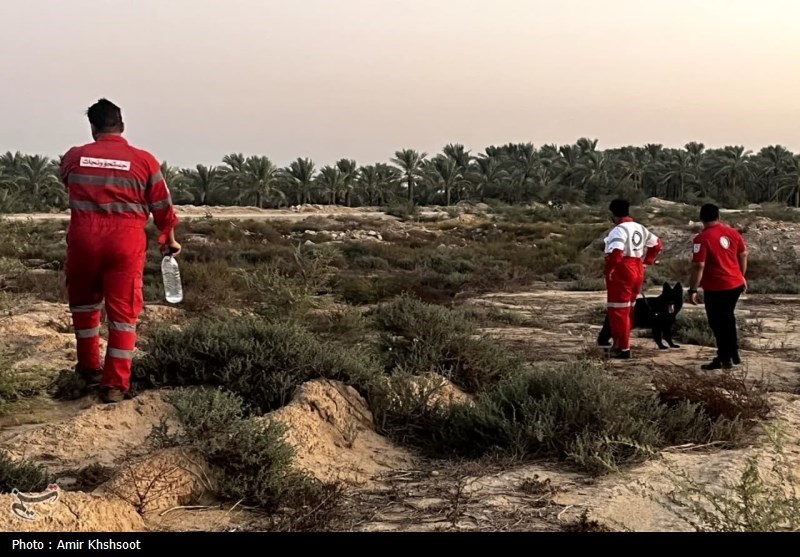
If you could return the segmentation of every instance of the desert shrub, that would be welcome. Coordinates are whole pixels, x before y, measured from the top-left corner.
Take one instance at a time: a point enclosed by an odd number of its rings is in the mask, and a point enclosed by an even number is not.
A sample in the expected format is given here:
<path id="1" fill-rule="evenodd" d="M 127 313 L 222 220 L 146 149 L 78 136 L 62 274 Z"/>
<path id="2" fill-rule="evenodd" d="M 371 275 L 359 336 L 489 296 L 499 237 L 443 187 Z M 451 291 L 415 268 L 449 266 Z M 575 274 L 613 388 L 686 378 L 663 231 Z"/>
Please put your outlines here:
<path id="1" fill-rule="evenodd" d="M 447 414 L 447 408 L 438 402 L 444 383 L 433 379 L 429 376 L 421 376 L 401 371 L 376 382 L 371 386 L 369 393 L 370 406 L 374 416 L 377 431 L 389 436 L 397 442 L 409 444 L 422 443 L 429 438 L 431 433 L 441 426 Z"/>
<path id="2" fill-rule="evenodd" d="M 505 348 L 484 336 L 478 335 L 475 323 L 461 311 L 430 304 L 407 296 L 402 296 L 374 311 L 377 328 L 382 332 L 377 346 L 384 357 L 385 365 L 388 370 L 400 368 L 423 374 L 429 372 L 439 373 L 468 392 L 476 392 L 496 382 L 505 375 L 520 369 L 521 362 L 510 355 Z"/>
<path id="3" fill-rule="evenodd" d="M 322 486 L 311 477 L 293 467 L 294 449 L 285 441 L 286 425 L 269 419 L 263 422 L 242 419 L 244 412 L 244 401 L 233 393 L 212 388 L 184 388 L 171 393 L 168 399 L 174 405 L 185 432 L 176 440 L 179 444 L 197 449 L 204 455 L 212 470 L 212 483 L 217 494 L 224 499 L 235 500 L 271 511 L 287 506 L 299 506 L 313 502 L 320 497 Z"/>
<path id="4" fill-rule="evenodd" d="M 599 474 L 647 459 L 660 447 L 680 443 L 736 442 L 742 429 L 738 420 L 709 416 L 700 405 L 685 401 L 672 405 L 663 404 L 655 393 L 639 390 L 604 375 L 600 369 L 587 363 L 560 364 L 556 369 L 541 367 L 527 373 L 519 373 L 508 377 L 495 387 L 480 394 L 474 404 L 452 405 L 427 433 L 427 438 L 417 435 L 422 446 L 436 455 L 475 457 L 497 452 L 516 456 L 561 458 L 588 472 Z"/>
<path id="5" fill-rule="evenodd" d="M 556 269 L 555 273 L 559 280 L 579 280 L 584 276 L 585 272 L 584 266 L 576 263 L 571 263 L 563 265 Z"/>
<path id="6" fill-rule="evenodd" d="M 0 451 L 0 493 L 9 493 L 16 489 L 22 492 L 35 492 L 44 490 L 47 486 L 51 479 L 45 467 L 37 464 L 32 461 L 24 459 L 14 460 L 6 451 Z"/>
<path id="7" fill-rule="evenodd" d="M 309 330 L 319 334 L 328 335 L 342 341 L 360 341 L 370 332 L 371 326 L 371 320 L 364 315 L 359 309 L 351 306 L 341 308 L 314 315 L 306 319 Z"/>
<path id="8" fill-rule="evenodd" d="M 766 454 L 749 456 L 737 479 L 733 481 L 725 480 L 720 487 L 703 484 L 675 466 L 668 466 L 668 476 L 675 488 L 665 494 L 655 493 L 651 487 L 644 486 L 643 492 L 661 504 L 669 511 L 699 532 L 796 532 L 800 526 L 800 498 L 797 491 L 799 483 L 795 467 L 785 455 L 781 431 L 768 431 L 772 450 Z"/>
<path id="9" fill-rule="evenodd" d="M 204 311 L 219 305 L 233 305 L 238 293 L 243 290 L 238 276 L 226 261 L 201 262 L 181 261 L 180 266 L 182 283 L 185 297 L 182 305 L 192 311 Z M 160 270 L 156 282 L 160 281 Z M 154 291 L 150 290 L 147 295 L 152 295 Z"/>
<path id="10" fill-rule="evenodd" d="M 15 272 L 11 271 L 2 277 L 0 281 L 9 291 L 15 294 L 26 294 L 40 300 L 61 303 L 66 303 L 67 299 L 63 272 L 53 270 L 35 269 L 28 269 L 21 267 Z"/>
<path id="11" fill-rule="evenodd" d="M 678 401 L 687 401 L 700 405 L 709 416 L 748 421 L 766 419 L 770 411 L 770 407 L 765 387 L 757 382 L 750 382 L 743 373 L 707 374 L 687 368 L 675 368 L 658 371 L 654 377 L 654 384 L 664 403 L 672 403 Z"/>
<path id="12" fill-rule="evenodd" d="M 368 255 L 363 255 L 353 259 L 353 265 L 360 269 L 367 270 L 388 270 L 390 266 L 388 261 L 380 257 Z"/>
<path id="13" fill-rule="evenodd" d="M 705 313 L 701 312 L 681 312 L 676 319 L 674 333 L 676 340 L 688 344 L 710 347 L 715 347 L 715 338 L 709 325 Z M 747 336 L 751 334 L 758 333 L 762 327 L 761 322 L 756 320 L 751 321 L 741 316 L 737 316 L 737 326 L 739 333 L 739 343 L 742 348 L 746 348 L 748 344 Z"/>
<path id="14" fill-rule="evenodd" d="M 15 364 L 26 356 L 26 352 L 4 345 L 0 345 L 0 416 L 13 411 L 11 404 L 39 394 L 47 388 L 47 379 L 45 374 L 35 368 L 27 369 L 14 368 Z"/>
<path id="15" fill-rule="evenodd" d="M 606 289 L 605 281 L 602 279 L 586 278 L 582 278 L 577 280 L 569 282 L 564 285 L 564 290 L 569 291 L 581 292 L 602 291 Z"/>
<path id="16" fill-rule="evenodd" d="M 798 282 L 796 274 L 780 274 L 774 276 L 757 279 L 748 280 L 748 293 L 753 294 L 800 294 L 800 282 Z"/>
<path id="17" fill-rule="evenodd" d="M 257 410 L 264 412 L 281 407 L 291 399 L 297 386 L 306 381 L 317 378 L 338 379 L 354 385 L 366 384 L 376 372 L 376 365 L 370 354 L 329 341 L 323 341 L 298 324 L 252 318 L 233 319 L 199 319 L 189 322 L 179 330 L 169 327 L 156 328 L 150 333 L 145 348 L 146 352 L 134 361 L 134 379 L 144 387 L 199 385 L 223 386 L 240 395 Z"/>

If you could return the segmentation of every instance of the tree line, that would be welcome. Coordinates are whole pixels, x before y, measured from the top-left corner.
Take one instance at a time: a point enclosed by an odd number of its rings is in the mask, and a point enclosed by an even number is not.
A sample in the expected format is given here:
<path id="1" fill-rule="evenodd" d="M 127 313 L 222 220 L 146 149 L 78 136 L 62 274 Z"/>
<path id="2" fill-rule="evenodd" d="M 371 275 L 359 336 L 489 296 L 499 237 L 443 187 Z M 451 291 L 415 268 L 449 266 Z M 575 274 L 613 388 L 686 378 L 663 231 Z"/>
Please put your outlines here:
<path id="1" fill-rule="evenodd" d="M 169 186 L 175 204 L 276 207 L 304 204 L 340 204 L 350 206 L 386 206 L 396 204 L 449 205 L 462 201 L 498 201 L 511 204 L 543 202 L 598 204 L 614 196 L 625 196 L 634 201 L 650 197 L 690 203 L 713 201 L 731 209 L 751 203 L 777 202 L 800 208 L 800 156 L 779 145 L 766 146 L 756 153 L 737 146 L 709 149 L 695 141 L 677 149 L 654 144 L 599 150 L 597 140 L 582 138 L 572 145 L 545 145 L 537 148 L 529 142 L 487 147 L 483 152 L 473 153 L 460 144 L 447 144 L 440 153 L 432 155 L 412 149 L 398 150 L 389 161 L 361 166 L 350 158 L 320 167 L 310 158 L 300 158 L 281 168 L 265 156 L 245 156 L 238 152 L 224 156 L 219 165 L 197 165 L 193 168 L 179 168 L 164 162 L 161 170 Z M 60 210 L 67 208 L 67 194 L 58 176 L 58 160 L 43 156 L 8 152 L 0 156 L 0 213 Z"/>

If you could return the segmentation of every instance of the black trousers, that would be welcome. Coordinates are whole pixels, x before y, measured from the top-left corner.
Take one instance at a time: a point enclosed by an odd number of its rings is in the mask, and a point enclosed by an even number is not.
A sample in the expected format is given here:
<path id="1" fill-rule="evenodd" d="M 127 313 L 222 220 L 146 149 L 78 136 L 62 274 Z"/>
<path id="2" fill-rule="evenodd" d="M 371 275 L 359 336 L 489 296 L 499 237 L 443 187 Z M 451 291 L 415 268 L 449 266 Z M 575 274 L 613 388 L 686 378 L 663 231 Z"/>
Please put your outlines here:
<path id="1" fill-rule="evenodd" d="M 730 362 L 739 352 L 737 323 L 735 316 L 735 310 L 739 299 L 744 290 L 744 286 L 732 290 L 716 291 L 704 291 L 704 302 L 709 325 L 713 332 L 716 342 L 718 359 L 723 362 Z"/>

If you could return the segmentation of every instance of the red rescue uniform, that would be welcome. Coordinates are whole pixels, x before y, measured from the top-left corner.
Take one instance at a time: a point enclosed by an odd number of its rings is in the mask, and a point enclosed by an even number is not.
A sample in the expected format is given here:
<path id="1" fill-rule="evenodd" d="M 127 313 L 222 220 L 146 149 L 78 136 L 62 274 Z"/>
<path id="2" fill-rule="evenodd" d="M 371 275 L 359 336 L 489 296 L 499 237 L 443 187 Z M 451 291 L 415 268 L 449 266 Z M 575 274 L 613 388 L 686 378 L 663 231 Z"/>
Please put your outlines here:
<path id="1" fill-rule="evenodd" d="M 143 305 L 143 273 L 147 248 L 146 225 L 151 214 L 161 234 L 158 242 L 163 245 L 178 222 L 168 188 L 155 157 L 149 153 L 131 146 L 120 134 L 102 134 L 95 142 L 72 148 L 64 155 L 60 168 L 61 177 L 68 190 L 71 215 L 67 241 L 66 278 L 70 309 L 77 341 L 78 365 L 86 370 L 103 369 L 101 386 L 127 391 L 130 387 L 131 366 L 137 338 L 136 327 Z M 109 336 L 105 362 L 102 366 L 99 352 L 101 311 L 105 305 Z"/>
<path id="2" fill-rule="evenodd" d="M 746 243 L 741 234 L 735 229 L 721 223 L 707 227 L 693 239 L 693 263 L 706 263 L 700 285 L 705 291 L 724 291 L 736 289 L 744 285 L 745 281 L 739 262 L 739 255 L 746 251 Z"/>
<path id="3" fill-rule="evenodd" d="M 646 228 L 629 217 L 623 217 L 605 239 L 605 279 L 607 291 L 607 310 L 613 341 L 613 348 L 622 351 L 630 350 L 630 340 L 635 302 L 643 287 L 645 265 L 653 264 L 663 248 L 663 241 Z"/>

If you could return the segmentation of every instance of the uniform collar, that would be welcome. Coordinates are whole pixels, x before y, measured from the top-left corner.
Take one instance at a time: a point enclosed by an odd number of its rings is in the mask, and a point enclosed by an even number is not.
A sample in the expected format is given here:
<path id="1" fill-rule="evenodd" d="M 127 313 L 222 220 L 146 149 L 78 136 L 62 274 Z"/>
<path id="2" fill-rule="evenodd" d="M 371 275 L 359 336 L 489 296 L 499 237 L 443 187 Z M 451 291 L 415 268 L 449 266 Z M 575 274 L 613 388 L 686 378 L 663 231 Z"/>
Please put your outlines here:
<path id="1" fill-rule="evenodd" d="M 620 224 L 628 222 L 632 222 L 635 220 L 631 217 L 629 216 L 627 217 L 623 217 L 619 219 L 619 222 Z"/>
<path id="2" fill-rule="evenodd" d="M 127 145 L 127 141 L 122 135 L 116 134 L 102 134 L 97 137 L 96 141 L 99 142 L 107 141 L 114 142 L 126 143 Z"/>

